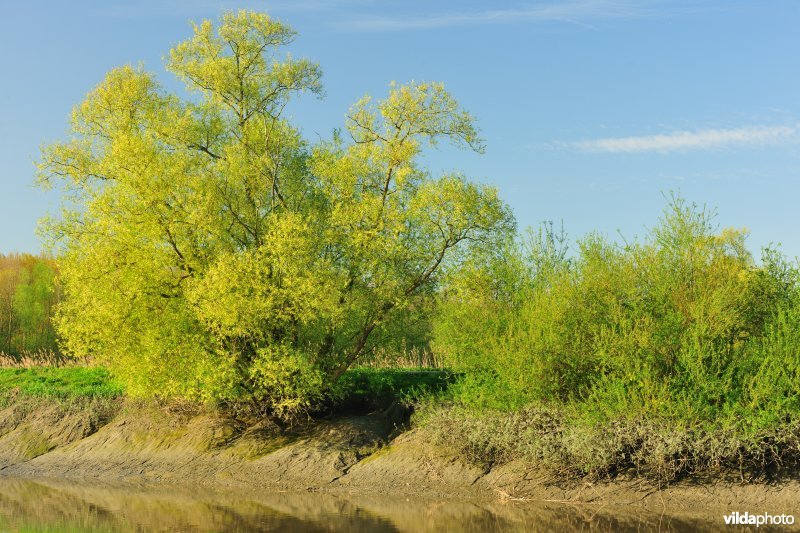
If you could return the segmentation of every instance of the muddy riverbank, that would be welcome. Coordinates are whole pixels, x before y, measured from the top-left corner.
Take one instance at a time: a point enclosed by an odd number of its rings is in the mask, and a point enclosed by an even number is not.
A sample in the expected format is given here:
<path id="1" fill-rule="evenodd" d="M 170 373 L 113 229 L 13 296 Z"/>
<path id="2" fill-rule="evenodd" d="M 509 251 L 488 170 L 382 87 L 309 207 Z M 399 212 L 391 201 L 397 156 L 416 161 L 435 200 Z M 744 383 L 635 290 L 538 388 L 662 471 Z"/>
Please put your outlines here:
<path id="1" fill-rule="evenodd" d="M 495 502 L 569 503 L 574 505 L 605 508 L 631 505 L 649 512 L 668 511 L 685 515 L 751 510 L 774 513 L 794 512 L 800 497 L 800 483 L 795 475 L 768 483 L 745 483 L 727 474 L 711 473 L 664 486 L 633 477 L 596 482 L 559 479 L 515 461 L 488 469 L 466 463 L 451 452 L 432 445 L 423 428 L 406 429 L 403 410 L 395 408 L 358 416 L 343 416 L 284 427 L 265 420 L 250 423 L 217 414 L 186 409 L 165 408 L 126 401 L 110 408 L 41 402 L 35 406 L 13 402 L 0 411 L 0 477 L 131 484 L 163 484 L 231 490 L 264 489 L 269 492 L 282 491 L 325 493 L 332 495 L 380 495 Z"/>

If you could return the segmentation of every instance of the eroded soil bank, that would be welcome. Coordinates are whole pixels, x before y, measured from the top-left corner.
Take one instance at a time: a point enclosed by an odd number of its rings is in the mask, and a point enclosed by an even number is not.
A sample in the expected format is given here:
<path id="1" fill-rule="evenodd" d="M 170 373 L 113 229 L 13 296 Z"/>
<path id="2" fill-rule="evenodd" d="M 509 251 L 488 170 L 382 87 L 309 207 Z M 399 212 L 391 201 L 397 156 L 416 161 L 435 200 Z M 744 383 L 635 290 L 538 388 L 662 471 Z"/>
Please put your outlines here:
<path id="1" fill-rule="evenodd" d="M 13 403 L 0 411 L 0 476 L 7 478 L 41 478 L 135 484 L 161 483 L 243 490 L 255 488 L 283 491 L 323 492 L 333 494 L 417 496 L 488 501 L 564 502 L 606 508 L 635 505 L 639 509 L 692 515 L 741 510 L 776 513 L 795 512 L 800 496 L 800 481 L 793 475 L 771 483 L 744 483 L 723 474 L 692 478 L 664 487 L 639 479 L 624 479 L 595 483 L 559 480 L 517 462 L 486 469 L 460 461 L 452 452 L 431 445 L 423 429 L 404 430 L 402 409 L 394 408 L 359 416 L 343 416 L 284 428 L 268 421 L 248 423 L 216 414 L 138 404 L 128 401 L 115 406 L 40 404 Z"/>

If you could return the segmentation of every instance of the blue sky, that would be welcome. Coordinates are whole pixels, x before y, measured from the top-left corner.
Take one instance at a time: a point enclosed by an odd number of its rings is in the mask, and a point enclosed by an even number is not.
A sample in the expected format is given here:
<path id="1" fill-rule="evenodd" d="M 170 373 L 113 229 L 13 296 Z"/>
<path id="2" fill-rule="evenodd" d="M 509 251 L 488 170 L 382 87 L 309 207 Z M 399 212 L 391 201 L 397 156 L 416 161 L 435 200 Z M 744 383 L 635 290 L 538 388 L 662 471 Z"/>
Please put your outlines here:
<path id="1" fill-rule="evenodd" d="M 348 107 L 366 93 L 381 97 L 391 81 L 441 81 L 477 119 L 488 148 L 483 156 L 443 148 L 426 159 L 435 172 L 458 169 L 474 179 L 496 185 L 523 227 L 545 220 L 562 221 L 571 237 L 594 230 L 628 241 L 656 223 L 667 191 L 679 191 L 687 199 L 718 208 L 720 226 L 749 227 L 751 250 L 775 241 L 790 256 L 800 255 L 800 43 L 800 1 L 631 1 L 617 0 L 405 2 L 321 0 L 227 2 L 178 0 L 41 2 L 0 0 L 4 23 L 0 43 L 0 252 L 40 250 L 35 231 L 37 219 L 58 208 L 58 196 L 32 187 L 34 164 L 40 145 L 64 137 L 70 110 L 114 66 L 142 63 L 172 89 L 180 86 L 163 71 L 161 59 L 170 47 L 189 35 L 188 19 L 216 18 L 224 9 L 250 8 L 267 11 L 295 28 L 299 34 L 291 53 L 316 60 L 324 67 L 325 99 L 301 98 L 289 111 L 309 139 L 325 138 L 342 123 Z"/>

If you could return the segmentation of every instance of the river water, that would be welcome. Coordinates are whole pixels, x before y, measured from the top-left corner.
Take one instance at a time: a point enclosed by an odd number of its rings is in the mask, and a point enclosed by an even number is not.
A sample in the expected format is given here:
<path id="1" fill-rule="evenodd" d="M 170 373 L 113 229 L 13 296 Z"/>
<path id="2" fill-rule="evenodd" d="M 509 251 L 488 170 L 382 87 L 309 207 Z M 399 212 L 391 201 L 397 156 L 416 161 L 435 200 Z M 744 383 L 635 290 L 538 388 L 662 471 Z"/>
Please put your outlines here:
<path id="1" fill-rule="evenodd" d="M 462 532 L 529 531 L 536 532 L 597 531 L 713 531 L 725 529 L 721 515 L 682 517 L 661 513 L 642 513 L 631 509 L 557 503 L 479 502 L 436 500 L 415 497 L 347 496 L 318 493 L 285 493 L 251 489 L 244 491 L 214 491 L 187 487 L 119 485 L 42 480 L 25 480 L 0 477 L 0 531 L 37 532 L 224 532 L 270 531 L 293 532 L 411 532 L 444 531 Z"/>

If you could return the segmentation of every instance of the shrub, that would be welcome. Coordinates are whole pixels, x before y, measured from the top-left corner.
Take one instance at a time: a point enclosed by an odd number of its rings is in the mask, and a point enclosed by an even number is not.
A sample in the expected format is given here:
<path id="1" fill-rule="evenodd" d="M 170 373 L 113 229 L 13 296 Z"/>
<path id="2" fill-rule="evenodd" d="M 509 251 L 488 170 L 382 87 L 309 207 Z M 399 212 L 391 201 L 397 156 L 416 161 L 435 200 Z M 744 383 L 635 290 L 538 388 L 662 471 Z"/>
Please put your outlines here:
<path id="1" fill-rule="evenodd" d="M 527 408 L 544 408 L 558 412 L 565 428 L 561 435 L 563 455 L 586 470 L 601 470 L 629 455 L 628 463 L 659 470 L 647 461 L 713 462 L 734 456 L 737 450 L 756 450 L 761 442 L 800 424 L 800 281 L 797 268 L 773 249 L 765 250 L 758 265 L 745 247 L 746 232 L 728 229 L 716 231 L 711 212 L 673 196 L 659 223 L 642 241 L 619 245 L 593 234 L 580 241 L 573 257 L 562 253 L 549 227 L 531 244 L 510 244 L 499 257 L 469 265 L 440 301 L 441 322 L 435 330 L 434 344 L 465 377 L 452 389 L 456 403 L 477 410 L 518 413 Z M 702 446 L 723 448 L 730 443 L 724 452 L 712 452 Z M 492 280 L 499 289 L 480 281 Z"/>

